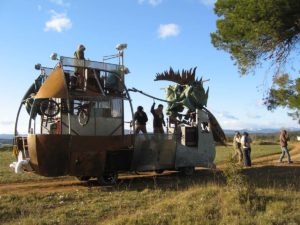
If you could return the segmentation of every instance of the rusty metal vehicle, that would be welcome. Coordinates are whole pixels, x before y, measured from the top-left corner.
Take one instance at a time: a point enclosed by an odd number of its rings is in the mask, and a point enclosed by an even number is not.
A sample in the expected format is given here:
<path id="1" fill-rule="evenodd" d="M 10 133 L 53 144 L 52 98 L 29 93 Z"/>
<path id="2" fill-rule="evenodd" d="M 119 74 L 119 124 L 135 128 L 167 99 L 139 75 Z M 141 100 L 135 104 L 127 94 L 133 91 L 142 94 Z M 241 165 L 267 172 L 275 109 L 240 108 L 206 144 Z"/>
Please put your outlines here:
<path id="1" fill-rule="evenodd" d="M 80 180 L 88 180 L 96 177 L 100 184 L 116 182 L 118 173 L 125 171 L 155 171 L 159 174 L 165 170 L 182 171 L 187 174 L 192 174 L 195 167 L 212 167 L 215 156 L 215 146 L 214 135 L 210 128 L 211 120 L 209 112 L 203 108 L 195 111 L 195 119 L 193 123 L 183 124 L 168 122 L 167 134 L 135 134 L 125 129 L 124 113 L 127 107 L 131 112 L 133 121 L 133 109 L 130 91 L 137 89 L 127 89 L 125 82 L 126 73 L 128 69 L 123 65 L 124 48 L 118 49 L 119 64 L 77 59 L 68 57 L 61 57 L 54 69 L 37 66 L 41 74 L 22 99 L 17 115 L 15 126 L 15 134 L 13 150 L 18 160 L 11 165 L 17 173 L 23 170 L 32 171 L 40 175 L 51 177 L 68 175 L 75 176 Z M 18 131 L 19 117 L 22 107 L 28 112 L 28 134 L 20 135 Z"/>

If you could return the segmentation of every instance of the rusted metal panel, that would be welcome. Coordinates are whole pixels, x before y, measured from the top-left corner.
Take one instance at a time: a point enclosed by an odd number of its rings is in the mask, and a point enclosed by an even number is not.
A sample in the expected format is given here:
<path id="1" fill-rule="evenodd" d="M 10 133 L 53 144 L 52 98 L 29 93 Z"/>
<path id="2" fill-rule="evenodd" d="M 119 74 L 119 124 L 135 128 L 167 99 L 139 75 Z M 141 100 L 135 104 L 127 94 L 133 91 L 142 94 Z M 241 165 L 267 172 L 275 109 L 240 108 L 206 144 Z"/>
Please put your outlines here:
<path id="1" fill-rule="evenodd" d="M 30 162 L 33 168 L 38 174 L 46 176 L 56 176 L 69 175 L 80 176 L 84 175 L 93 176 L 98 176 L 102 174 L 106 165 L 106 159 L 107 151 L 118 151 L 132 149 L 134 139 L 132 135 L 118 136 L 82 136 L 60 135 L 53 135 L 50 134 L 46 135 L 29 135 L 28 140 L 29 148 Z M 125 167 L 131 162 L 131 158 L 129 156 L 119 163 L 124 163 L 124 165 L 119 165 L 120 168 Z"/>
<path id="2" fill-rule="evenodd" d="M 71 150 L 72 152 L 93 151 L 113 151 L 128 147 L 133 145 L 133 136 L 131 135 L 120 135 L 118 136 L 72 136 L 71 141 Z"/>
<path id="3" fill-rule="evenodd" d="M 92 151 L 86 150 L 88 151 L 83 151 L 71 152 L 70 155 L 70 168 L 69 175 L 80 176 L 94 176 L 96 177 L 103 173 L 105 165 L 106 153 L 106 151 Z"/>
<path id="4" fill-rule="evenodd" d="M 175 164 L 175 160 L 176 140 L 174 139 L 175 135 L 163 134 L 150 134 L 146 135 L 142 134 L 136 136 L 135 143 L 134 155 L 132 165 L 132 170 L 143 171 L 155 170 L 166 169 L 173 169 Z"/>
<path id="5" fill-rule="evenodd" d="M 133 148 L 129 148 L 131 149 L 124 149 L 116 151 L 108 151 L 106 157 L 105 171 L 110 171 L 108 172 L 117 171 L 130 171 L 131 167 L 131 163 L 133 158 L 133 152 L 134 152 Z"/>
<path id="6" fill-rule="evenodd" d="M 34 170 L 39 174 L 45 176 L 60 176 L 68 174 L 69 152 L 69 147 L 70 135 L 54 135 L 48 134 L 50 135 L 29 135 L 28 138 L 30 162 Z"/>
<path id="7" fill-rule="evenodd" d="M 35 171 L 38 173 L 39 173 L 38 162 L 36 147 L 36 135 L 31 135 L 29 134 L 27 138 L 28 146 L 29 155 L 30 159 L 30 165 L 33 169 Z"/>

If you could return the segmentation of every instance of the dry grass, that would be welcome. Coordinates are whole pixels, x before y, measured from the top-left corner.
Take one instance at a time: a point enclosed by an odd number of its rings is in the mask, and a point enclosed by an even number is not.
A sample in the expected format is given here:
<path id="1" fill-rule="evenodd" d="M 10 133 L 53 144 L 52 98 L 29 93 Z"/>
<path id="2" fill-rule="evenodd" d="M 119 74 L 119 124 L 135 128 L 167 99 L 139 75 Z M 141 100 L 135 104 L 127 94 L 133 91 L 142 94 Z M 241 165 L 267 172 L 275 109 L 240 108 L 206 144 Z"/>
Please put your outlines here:
<path id="1" fill-rule="evenodd" d="M 0 224 L 42 224 L 73 224 L 168 224 L 246 224 L 276 225 L 295 224 L 300 224 L 300 170 L 296 163 L 293 167 L 287 166 L 279 166 L 273 165 L 243 169 L 233 163 L 228 163 L 228 167 L 222 171 L 198 170 L 193 177 L 184 177 L 176 173 L 153 177 L 139 177 L 121 180 L 119 184 L 113 187 L 102 187 L 95 185 L 94 181 L 89 182 L 84 189 L 74 187 L 71 191 L 47 192 L 36 192 L 25 194 L 0 194 Z M 1 179 L 9 180 L 12 175 L 3 171 L 5 167 L 1 165 L 0 170 Z M 4 155 L 9 153 L 1 151 L 0 156 L 2 161 Z"/>
<path id="2" fill-rule="evenodd" d="M 192 185 L 188 188 L 175 190 L 159 188 L 154 189 L 146 188 L 139 190 L 102 190 L 101 188 L 72 192 L 50 193 L 45 194 L 13 195 L 1 196 L 0 209 L 1 224 L 95 224 L 263 224 L 300 224 L 300 216 L 299 212 L 300 208 L 300 193 L 291 189 L 284 190 L 275 188 L 264 189 L 258 188 L 251 192 L 246 188 L 239 191 L 229 188 L 225 185 L 206 184 L 204 185 Z"/>

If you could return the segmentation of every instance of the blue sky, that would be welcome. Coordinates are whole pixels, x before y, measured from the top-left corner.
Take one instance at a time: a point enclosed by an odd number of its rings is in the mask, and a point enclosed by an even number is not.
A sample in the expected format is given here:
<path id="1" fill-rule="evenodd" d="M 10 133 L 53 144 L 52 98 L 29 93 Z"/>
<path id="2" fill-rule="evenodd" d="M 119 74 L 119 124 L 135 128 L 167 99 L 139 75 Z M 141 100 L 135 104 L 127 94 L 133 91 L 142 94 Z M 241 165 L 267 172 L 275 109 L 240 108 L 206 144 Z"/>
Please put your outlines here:
<path id="1" fill-rule="evenodd" d="M 175 69 L 188 69 L 197 66 L 197 76 L 206 79 L 210 79 L 204 86 L 211 88 L 207 107 L 217 118 L 224 129 L 234 129 L 281 128 L 298 127 L 297 122 L 288 117 L 286 110 L 280 109 L 273 113 L 266 110 L 262 104 L 263 93 L 270 87 L 272 71 L 267 66 L 257 69 L 255 74 L 242 77 L 238 74 L 237 68 L 227 52 L 215 50 L 210 41 L 210 33 L 216 31 L 215 23 L 217 18 L 214 14 L 213 9 L 214 0 L 111 0 L 107 1 L 93 0 L 30 0 L 26 1 L 12 0 L 2 0 L 0 4 L 0 21 L 1 33 L 0 37 L 1 87 L 0 133 L 13 133 L 15 118 L 20 101 L 27 89 L 39 74 L 34 68 L 35 63 L 40 63 L 44 66 L 54 67 L 55 62 L 50 60 L 49 56 L 53 51 L 63 56 L 72 56 L 78 44 L 84 44 L 86 48 L 85 54 L 88 59 L 101 61 L 103 56 L 116 53 L 115 46 L 119 43 L 127 43 L 128 47 L 125 51 L 125 64 L 132 72 L 126 76 L 127 88 L 133 87 L 160 98 L 164 98 L 164 91 L 160 89 L 172 83 L 154 81 L 155 73 L 167 70 L 171 66 Z M 149 111 L 153 100 L 138 94 L 132 94 L 134 108 L 142 104 L 150 119 L 152 117 Z M 150 120 L 148 130 L 152 129 Z"/>

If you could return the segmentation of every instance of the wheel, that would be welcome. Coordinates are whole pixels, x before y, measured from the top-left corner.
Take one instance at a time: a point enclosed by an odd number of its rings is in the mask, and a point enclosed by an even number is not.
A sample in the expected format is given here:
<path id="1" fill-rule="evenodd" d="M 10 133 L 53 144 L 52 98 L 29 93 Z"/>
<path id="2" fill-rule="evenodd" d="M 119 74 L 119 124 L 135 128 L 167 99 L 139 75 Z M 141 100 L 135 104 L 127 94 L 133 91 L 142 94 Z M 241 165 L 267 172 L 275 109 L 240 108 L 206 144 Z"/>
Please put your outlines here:
<path id="1" fill-rule="evenodd" d="M 40 111 L 42 114 L 47 116 L 48 117 L 53 117 L 57 115 L 59 113 L 60 109 L 59 105 L 56 101 L 52 100 L 50 100 L 46 99 L 48 100 L 43 100 L 40 104 Z"/>
<path id="2" fill-rule="evenodd" d="M 183 167 L 181 168 L 180 169 L 180 170 L 184 175 L 189 176 L 193 175 L 195 171 L 195 168 L 193 167 Z"/>
<path id="3" fill-rule="evenodd" d="M 87 181 L 92 177 L 88 176 L 77 176 L 77 179 L 80 181 Z"/>
<path id="4" fill-rule="evenodd" d="M 215 164 L 213 163 L 209 164 L 209 167 L 207 167 L 213 170 L 215 170 L 217 168 Z"/>
<path id="5" fill-rule="evenodd" d="M 159 174 L 161 174 L 165 171 L 162 169 L 158 169 L 154 171 L 156 172 L 154 173 Z"/>
<path id="6" fill-rule="evenodd" d="M 97 178 L 98 183 L 101 185 L 113 185 L 117 183 L 118 179 L 118 173 L 116 172 L 109 172 L 111 173 L 106 173 L 98 177 Z"/>

